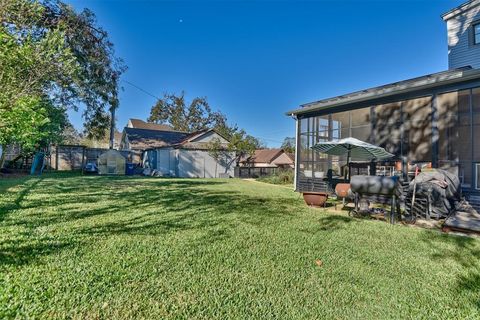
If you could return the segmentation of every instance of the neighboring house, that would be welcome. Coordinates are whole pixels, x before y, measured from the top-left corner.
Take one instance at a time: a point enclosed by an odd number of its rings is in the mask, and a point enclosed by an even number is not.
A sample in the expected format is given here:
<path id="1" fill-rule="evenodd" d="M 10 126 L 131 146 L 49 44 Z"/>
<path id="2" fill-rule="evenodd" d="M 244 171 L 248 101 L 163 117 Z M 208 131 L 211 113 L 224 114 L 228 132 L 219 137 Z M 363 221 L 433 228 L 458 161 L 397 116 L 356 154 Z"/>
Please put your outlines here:
<path id="1" fill-rule="evenodd" d="M 163 127 L 158 127 L 150 126 L 148 130 L 144 124 L 136 122 L 132 118 L 129 122 L 133 127 L 128 126 L 124 128 L 122 139 L 121 148 L 124 149 L 134 151 L 138 157 L 137 162 L 143 162 L 144 166 L 157 171 L 160 175 L 167 176 L 208 178 L 234 175 L 234 153 L 230 153 L 226 151 L 220 152 L 219 159 L 214 159 L 209 152 L 209 143 L 214 139 L 219 139 L 225 150 L 229 142 L 212 129 L 191 133 L 175 131 L 169 126 Z"/>
<path id="2" fill-rule="evenodd" d="M 297 191 L 309 191 L 317 185 L 311 181 L 323 176 L 329 170 L 338 171 L 345 163 L 345 157 L 328 157 L 313 151 L 311 147 L 319 141 L 338 139 L 351 136 L 383 147 L 395 155 L 393 162 L 381 164 L 393 169 L 398 174 L 408 175 L 409 164 L 420 164 L 430 165 L 435 168 L 444 168 L 459 175 L 465 193 L 480 195 L 480 0 L 474 0 L 466 3 L 448 12 L 442 16 L 447 25 L 449 50 L 449 70 L 318 101 L 304 104 L 297 109 L 287 112 L 296 122 L 296 146 L 295 185 Z"/>
<path id="3" fill-rule="evenodd" d="M 171 126 L 163 124 L 150 123 L 139 119 L 129 119 L 127 126 L 128 128 L 145 129 L 151 130 L 170 131 L 175 131 Z"/>
<path id="4" fill-rule="evenodd" d="M 240 160 L 239 167 L 235 170 L 237 170 L 236 176 L 242 178 L 257 178 L 263 176 L 268 176 L 274 174 L 279 170 L 292 170 L 294 167 L 294 156 L 291 156 L 282 149 L 257 149 L 252 156 L 245 157 Z"/>
<path id="5" fill-rule="evenodd" d="M 253 155 L 245 158 L 240 161 L 240 166 L 246 167 L 269 168 L 294 168 L 294 157 L 285 152 L 283 149 L 257 149 Z"/>

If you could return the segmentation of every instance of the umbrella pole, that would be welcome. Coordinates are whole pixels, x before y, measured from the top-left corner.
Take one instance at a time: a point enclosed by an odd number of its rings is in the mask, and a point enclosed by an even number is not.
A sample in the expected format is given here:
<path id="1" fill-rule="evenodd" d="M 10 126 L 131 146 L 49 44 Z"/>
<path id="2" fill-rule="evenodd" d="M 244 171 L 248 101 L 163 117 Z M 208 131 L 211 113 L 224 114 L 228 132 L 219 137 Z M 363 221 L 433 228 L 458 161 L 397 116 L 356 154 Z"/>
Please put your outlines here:
<path id="1" fill-rule="evenodd" d="M 347 173 L 344 175 L 346 180 L 349 182 L 350 181 L 350 177 L 351 177 L 349 164 L 350 162 L 351 149 L 349 146 L 347 156 L 347 163 L 346 165 L 347 169 Z"/>

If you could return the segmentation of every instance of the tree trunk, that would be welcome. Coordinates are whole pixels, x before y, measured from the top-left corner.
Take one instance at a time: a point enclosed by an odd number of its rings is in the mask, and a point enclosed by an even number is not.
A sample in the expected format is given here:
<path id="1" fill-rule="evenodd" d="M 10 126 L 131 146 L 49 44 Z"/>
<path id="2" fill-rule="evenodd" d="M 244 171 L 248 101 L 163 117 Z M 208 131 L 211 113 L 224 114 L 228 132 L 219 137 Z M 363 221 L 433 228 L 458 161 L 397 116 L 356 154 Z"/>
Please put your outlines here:
<path id="1" fill-rule="evenodd" d="M 5 161 L 6 153 L 6 146 L 2 145 L 1 148 L 2 149 L 2 153 L 0 157 L 0 169 L 2 169 Z"/>

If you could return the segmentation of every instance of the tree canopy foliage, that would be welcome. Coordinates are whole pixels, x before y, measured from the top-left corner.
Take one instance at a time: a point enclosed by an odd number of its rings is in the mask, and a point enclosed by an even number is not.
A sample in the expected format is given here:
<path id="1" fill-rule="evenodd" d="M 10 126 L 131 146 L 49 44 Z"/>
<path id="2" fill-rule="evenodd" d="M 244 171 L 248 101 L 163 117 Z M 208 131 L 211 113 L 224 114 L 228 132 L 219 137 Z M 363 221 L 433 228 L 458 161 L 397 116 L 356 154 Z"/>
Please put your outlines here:
<path id="1" fill-rule="evenodd" d="M 224 152 L 235 153 L 235 158 L 238 162 L 241 157 L 251 154 L 261 146 L 260 140 L 246 133 L 246 131 L 240 128 L 235 124 L 229 126 L 226 115 L 218 111 L 213 111 L 206 97 L 199 97 L 195 98 L 189 103 L 186 102 L 185 94 L 183 91 L 180 95 L 170 94 L 165 94 L 163 98 L 158 100 L 151 110 L 148 121 L 172 126 L 174 130 L 189 132 L 193 132 L 206 129 L 214 129 L 229 142 L 228 146 L 220 149 L 218 141 L 213 141 L 209 147 L 211 155 L 219 156 L 218 151 Z"/>
<path id="2" fill-rule="evenodd" d="M 78 13 L 70 6 L 58 0 L 0 0 L 0 134 L 2 138 L 1 144 L 17 143 L 27 148 L 38 143 L 48 135 L 54 138 L 55 134 L 45 130 L 46 123 L 50 123 L 49 127 L 61 129 L 68 124 L 66 113 L 68 109 L 78 110 L 79 103 L 84 106 L 85 131 L 91 136 L 103 136 L 110 123 L 110 111 L 118 107 L 119 77 L 126 70 L 122 61 L 115 57 L 113 45 L 108 39 L 107 33 L 98 25 L 94 13 L 87 9 Z M 22 124 L 13 116 L 19 114 L 26 108 L 30 108 Z M 32 132 L 22 137 L 15 133 L 23 127 L 23 132 Z"/>
<path id="3" fill-rule="evenodd" d="M 151 108 L 150 116 L 148 119 L 149 122 L 165 124 L 169 124 L 175 130 L 187 132 L 193 132 L 209 128 L 218 128 L 226 125 L 226 116 L 222 113 L 213 111 L 205 97 L 200 97 L 194 98 L 188 105 L 186 101 L 184 91 L 180 95 L 170 94 L 165 94 L 163 98 L 158 100 L 155 105 Z"/>
<path id="4" fill-rule="evenodd" d="M 290 153 L 294 153 L 295 151 L 295 138 L 293 137 L 286 137 L 283 142 L 281 146 L 281 147 L 285 152 Z"/>

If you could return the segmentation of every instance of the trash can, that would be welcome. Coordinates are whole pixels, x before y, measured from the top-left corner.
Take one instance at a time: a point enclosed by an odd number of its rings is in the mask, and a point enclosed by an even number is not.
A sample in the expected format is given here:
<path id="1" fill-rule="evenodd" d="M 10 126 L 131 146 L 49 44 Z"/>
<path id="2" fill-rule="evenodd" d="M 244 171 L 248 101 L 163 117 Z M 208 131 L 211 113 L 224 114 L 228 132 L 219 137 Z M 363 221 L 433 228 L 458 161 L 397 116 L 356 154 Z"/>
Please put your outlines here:
<path id="1" fill-rule="evenodd" d="M 126 175 L 134 175 L 135 169 L 135 165 L 132 163 L 126 163 Z"/>

